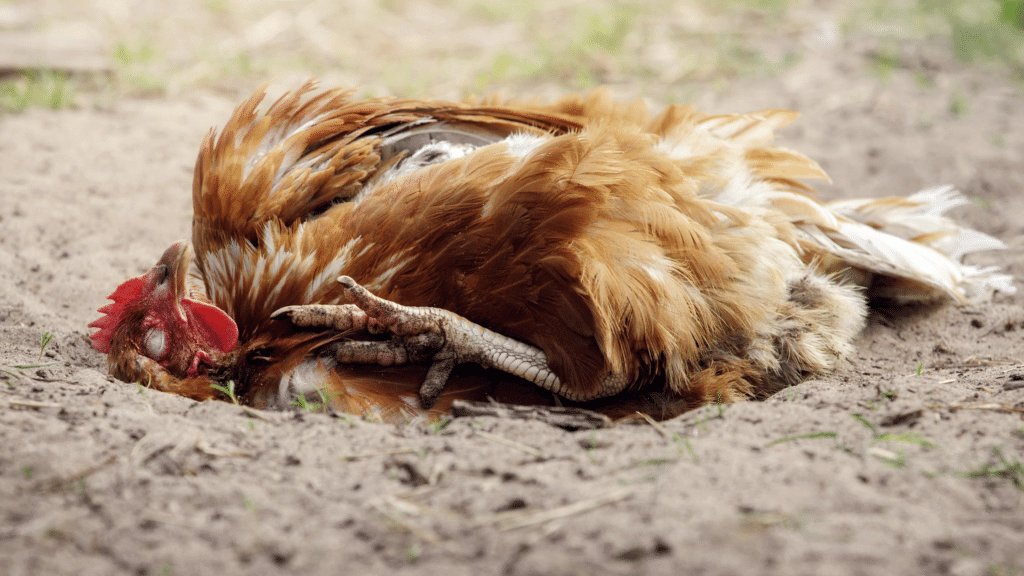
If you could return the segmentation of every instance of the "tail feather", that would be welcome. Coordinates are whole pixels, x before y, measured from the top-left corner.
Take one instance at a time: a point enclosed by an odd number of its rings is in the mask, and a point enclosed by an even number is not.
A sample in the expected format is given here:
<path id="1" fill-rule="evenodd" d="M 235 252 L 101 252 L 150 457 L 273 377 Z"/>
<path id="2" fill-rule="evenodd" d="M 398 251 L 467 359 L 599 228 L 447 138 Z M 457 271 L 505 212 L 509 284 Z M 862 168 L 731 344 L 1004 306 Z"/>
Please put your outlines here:
<path id="1" fill-rule="evenodd" d="M 924 190 L 905 198 L 855 199 L 829 203 L 825 206 L 840 218 L 839 230 L 831 231 L 799 226 L 805 240 L 820 247 L 850 265 L 880 276 L 870 287 L 870 294 L 904 303 L 932 301 L 945 296 L 960 302 L 974 302 L 986 300 L 996 291 L 1011 294 L 1016 291 L 1010 276 L 999 273 L 998 267 L 976 267 L 962 264 L 965 255 L 981 251 L 1006 248 L 1001 241 L 984 233 L 958 225 L 944 213 L 951 209 L 966 204 L 967 200 L 951 186 L 939 186 Z"/>
<path id="2" fill-rule="evenodd" d="M 850 266 L 864 270 L 882 278 L 872 283 L 869 291 L 870 295 L 897 300 L 904 303 L 934 300 L 944 295 L 956 301 L 967 301 L 965 286 L 968 279 L 964 272 L 964 267 L 933 248 L 894 236 L 865 225 L 853 222 L 843 222 L 837 232 L 826 234 L 830 244 L 822 247 L 828 252 Z M 884 281 L 885 277 L 901 280 L 895 284 Z M 925 286 L 913 287 L 914 282 Z M 886 288 L 900 287 L 896 290 Z M 816 235 L 820 242 L 821 235 Z"/>
<path id="3" fill-rule="evenodd" d="M 958 261 L 966 254 L 981 251 L 1006 248 L 1004 244 L 998 239 L 973 229 L 961 227 L 944 214 L 950 210 L 970 202 L 952 186 L 946 185 L 926 189 L 904 198 L 856 199 L 831 202 L 826 205 L 833 213 L 867 225 L 895 236 L 929 246 Z"/>

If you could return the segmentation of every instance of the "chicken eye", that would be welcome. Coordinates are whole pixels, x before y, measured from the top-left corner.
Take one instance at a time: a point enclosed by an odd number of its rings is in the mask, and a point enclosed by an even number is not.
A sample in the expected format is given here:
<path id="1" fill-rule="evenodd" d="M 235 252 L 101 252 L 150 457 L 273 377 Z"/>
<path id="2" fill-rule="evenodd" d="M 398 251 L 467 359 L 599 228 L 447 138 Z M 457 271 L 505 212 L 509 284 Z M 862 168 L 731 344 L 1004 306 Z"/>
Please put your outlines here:
<path id="1" fill-rule="evenodd" d="M 147 356 L 153 359 L 158 359 L 162 358 L 166 350 L 166 336 L 164 331 L 155 328 L 149 330 L 145 336 L 145 347 Z"/>
<path id="2" fill-rule="evenodd" d="M 169 275 L 169 270 L 168 266 L 164 265 L 160 265 L 155 268 L 155 274 L 154 278 L 157 285 L 163 284 L 167 279 Z"/>

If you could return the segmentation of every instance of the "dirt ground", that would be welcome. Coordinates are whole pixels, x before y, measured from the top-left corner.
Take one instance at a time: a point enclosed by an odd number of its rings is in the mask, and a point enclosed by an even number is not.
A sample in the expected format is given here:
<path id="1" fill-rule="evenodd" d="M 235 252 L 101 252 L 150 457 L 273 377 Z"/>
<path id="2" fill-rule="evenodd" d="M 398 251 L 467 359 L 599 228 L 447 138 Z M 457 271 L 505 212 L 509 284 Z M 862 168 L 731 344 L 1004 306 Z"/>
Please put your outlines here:
<path id="1" fill-rule="evenodd" d="M 189 236 L 192 166 L 199 142 L 209 128 L 223 123 L 243 92 L 259 82 L 251 79 L 232 91 L 199 88 L 62 110 L 37 108 L 0 116 L 0 496 L 0 574 L 252 574 L 899 574 L 1010 575 L 1024 571 L 1024 291 L 973 307 L 944 306 L 875 310 L 847 367 L 826 378 L 804 383 L 763 402 L 704 407 L 658 426 L 630 423 L 599 430 L 569 432 L 534 421 L 459 417 L 442 426 L 393 426 L 322 414 L 253 411 L 218 402 L 198 403 L 115 381 L 106 375 L 104 358 L 89 347 L 87 324 L 116 284 L 149 268 L 171 242 Z M 953 183 L 973 201 L 955 217 L 1007 242 L 1008 250 L 972 256 L 972 263 L 999 265 L 1024 278 L 1024 101 L 1021 84 L 997 66 L 968 66 L 938 40 L 906 42 L 898 65 L 881 73 L 876 67 L 878 43 L 866 36 L 845 36 L 829 47 L 805 50 L 800 61 L 771 76 L 739 77 L 724 86 L 690 88 L 699 107 L 720 112 L 782 107 L 801 111 L 801 119 L 782 134 L 782 143 L 817 158 L 835 182 L 821 187 L 823 198 L 907 194 L 934 184 Z M 655 108 L 669 97 L 623 78 L 613 88 L 625 96 L 647 95 Z M 41 336 L 54 336 L 41 351 Z"/>

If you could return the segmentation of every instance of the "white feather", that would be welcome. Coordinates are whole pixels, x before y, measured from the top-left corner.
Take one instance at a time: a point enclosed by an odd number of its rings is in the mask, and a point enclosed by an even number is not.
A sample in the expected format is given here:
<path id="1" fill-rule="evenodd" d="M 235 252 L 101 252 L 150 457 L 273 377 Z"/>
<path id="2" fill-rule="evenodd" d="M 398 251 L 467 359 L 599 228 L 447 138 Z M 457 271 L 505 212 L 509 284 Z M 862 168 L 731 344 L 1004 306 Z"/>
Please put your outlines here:
<path id="1" fill-rule="evenodd" d="M 314 303 L 314 296 L 326 286 L 334 287 L 337 277 L 341 275 L 351 262 L 353 250 L 356 244 L 360 241 L 361 237 L 357 237 L 348 241 L 340 248 L 338 252 L 330 261 L 327 266 L 314 277 L 307 286 L 304 295 L 304 303 Z M 362 249 L 362 253 L 369 248 L 369 244 L 365 244 Z"/>
<path id="2" fill-rule="evenodd" d="M 998 268 L 980 268 L 964 265 L 961 261 L 965 255 L 980 251 L 1006 248 L 1001 241 L 984 233 L 958 225 L 944 214 L 948 210 L 966 204 L 967 200 L 951 186 L 939 186 L 923 190 L 906 198 L 864 199 L 843 200 L 827 204 L 827 208 L 846 219 L 834 234 L 804 226 L 799 228 L 808 239 L 853 265 L 878 274 L 913 280 L 930 286 L 955 300 L 973 302 L 989 298 L 994 291 L 1014 294 L 1015 290 L 1010 276 L 998 273 Z M 884 294 L 903 302 L 910 302 L 934 299 L 936 293 L 908 291 L 904 294 Z"/>

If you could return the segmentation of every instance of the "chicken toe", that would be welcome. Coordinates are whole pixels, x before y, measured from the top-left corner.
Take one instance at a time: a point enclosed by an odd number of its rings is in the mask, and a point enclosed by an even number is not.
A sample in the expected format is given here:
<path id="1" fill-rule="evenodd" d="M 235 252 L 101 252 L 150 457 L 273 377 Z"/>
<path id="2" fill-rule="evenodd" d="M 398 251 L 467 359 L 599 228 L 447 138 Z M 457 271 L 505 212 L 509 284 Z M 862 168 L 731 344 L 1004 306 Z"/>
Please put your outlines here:
<path id="1" fill-rule="evenodd" d="M 546 356 L 542 350 L 485 328 L 448 310 L 430 307 L 408 307 L 381 298 L 371 293 L 348 276 L 341 276 L 338 280 L 345 288 L 346 296 L 369 317 L 368 324 L 377 324 L 395 336 L 391 343 L 404 345 L 409 359 L 422 355 L 435 344 L 440 344 L 430 359 L 431 365 L 420 391 L 421 406 L 428 409 L 437 401 L 454 366 L 459 363 L 474 362 L 488 368 L 495 368 L 523 378 L 549 390 L 560 392 L 562 388 L 561 382 L 548 366 Z M 424 338 L 427 334 L 440 335 L 441 343 L 434 338 Z"/>
<path id="2" fill-rule="evenodd" d="M 338 278 L 352 304 L 291 306 L 276 310 L 271 317 L 280 318 L 287 316 L 296 326 L 331 328 L 337 330 L 362 330 L 374 334 L 392 334 L 391 341 L 349 341 L 334 343 L 332 351 L 338 362 L 387 366 L 424 362 L 432 364 L 420 391 L 421 404 L 425 409 L 432 406 L 441 395 L 450 373 L 456 364 L 471 362 L 510 373 L 570 399 L 577 399 L 548 366 L 546 354 L 538 348 L 492 331 L 448 310 L 430 307 L 410 307 L 377 297 L 346 275 Z"/>

